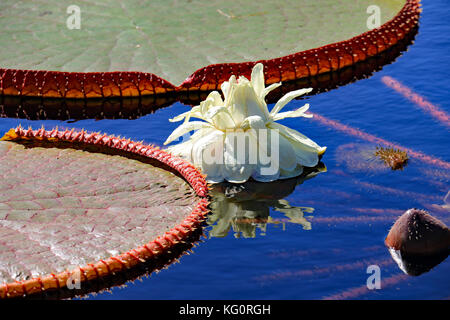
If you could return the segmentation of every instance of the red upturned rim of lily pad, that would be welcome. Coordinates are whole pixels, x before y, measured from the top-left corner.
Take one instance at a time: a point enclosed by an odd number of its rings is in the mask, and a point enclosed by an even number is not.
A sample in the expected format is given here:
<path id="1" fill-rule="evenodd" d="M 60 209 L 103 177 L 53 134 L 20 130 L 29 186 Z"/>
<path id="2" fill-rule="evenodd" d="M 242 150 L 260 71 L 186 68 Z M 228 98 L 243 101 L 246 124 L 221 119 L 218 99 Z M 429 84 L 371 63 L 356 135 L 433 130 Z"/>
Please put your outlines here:
<path id="1" fill-rule="evenodd" d="M 405 5 L 395 17 L 381 26 L 347 40 L 273 59 L 235 63 L 226 63 L 209 65 L 196 71 L 184 81 L 181 85 L 177 86 L 158 76 L 150 73 L 136 72 L 68 72 L 37 70 L 0 69 L 0 93 L 4 95 L 45 97 L 56 98 L 82 98 L 135 97 L 151 95 L 192 91 L 204 91 L 217 90 L 224 81 L 228 80 L 231 75 L 241 75 L 249 77 L 253 66 L 257 63 L 263 63 L 266 85 L 277 82 L 301 79 L 339 70 L 374 56 L 390 48 L 408 35 L 418 24 L 421 9 L 419 0 L 407 0 Z"/>
<path id="2" fill-rule="evenodd" d="M 178 225 L 151 241 L 119 255 L 114 256 L 74 269 L 55 274 L 51 274 L 22 281 L 0 284 L 0 298 L 12 298 L 41 293 L 48 290 L 56 290 L 65 288 L 67 282 L 75 273 L 80 276 L 80 282 L 88 281 L 108 276 L 126 270 L 160 256 L 191 235 L 200 228 L 208 212 L 208 186 L 204 176 L 198 169 L 188 162 L 156 147 L 100 133 L 89 133 L 85 131 L 68 130 L 62 131 L 55 129 L 48 131 L 42 128 L 38 130 L 24 129 L 19 126 L 8 131 L 1 140 L 8 141 L 22 141 L 20 140 L 55 142 L 65 142 L 99 146 L 123 151 L 157 160 L 175 170 L 188 182 L 200 199 L 190 214 Z"/>

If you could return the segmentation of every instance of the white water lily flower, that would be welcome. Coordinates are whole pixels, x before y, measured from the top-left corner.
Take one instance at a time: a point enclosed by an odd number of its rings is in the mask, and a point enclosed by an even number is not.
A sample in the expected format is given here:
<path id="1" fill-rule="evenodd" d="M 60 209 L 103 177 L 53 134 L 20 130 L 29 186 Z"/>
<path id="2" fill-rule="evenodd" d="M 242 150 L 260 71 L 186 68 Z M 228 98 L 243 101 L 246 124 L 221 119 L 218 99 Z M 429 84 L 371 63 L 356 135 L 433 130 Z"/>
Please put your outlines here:
<path id="1" fill-rule="evenodd" d="M 221 85 L 224 101 L 218 91 L 211 92 L 206 99 L 189 111 L 177 116 L 169 121 L 184 121 L 165 141 L 165 145 L 190 132 L 195 131 L 189 140 L 168 148 L 169 152 L 187 159 L 201 169 L 207 176 L 208 183 L 218 183 L 225 180 L 235 183 L 241 183 L 246 181 L 251 177 L 256 180 L 266 182 L 298 176 L 303 172 L 303 166 L 313 167 L 318 164 L 319 156 L 325 152 L 326 147 L 321 147 L 313 141 L 297 131 L 275 122 L 282 119 L 292 117 L 313 117 L 305 112 L 309 109 L 309 103 L 294 111 L 280 112 L 285 105 L 293 99 L 311 91 L 311 88 L 292 91 L 282 97 L 269 112 L 265 99 L 266 95 L 282 84 L 277 82 L 265 88 L 263 65 L 259 63 L 253 67 L 250 81 L 242 76 L 238 79 L 233 75 Z M 192 117 L 203 121 L 190 121 Z"/>

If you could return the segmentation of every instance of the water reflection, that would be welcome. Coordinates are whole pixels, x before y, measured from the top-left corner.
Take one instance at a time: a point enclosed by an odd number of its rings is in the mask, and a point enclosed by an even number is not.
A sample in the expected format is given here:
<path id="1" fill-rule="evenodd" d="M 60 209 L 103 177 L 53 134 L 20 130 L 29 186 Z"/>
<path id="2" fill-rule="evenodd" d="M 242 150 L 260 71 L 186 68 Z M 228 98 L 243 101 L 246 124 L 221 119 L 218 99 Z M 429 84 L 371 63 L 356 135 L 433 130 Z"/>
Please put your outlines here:
<path id="1" fill-rule="evenodd" d="M 449 190 L 444 198 L 444 204 L 441 206 L 445 209 L 449 211 L 450 211 L 450 192 Z"/>
<path id="2" fill-rule="evenodd" d="M 379 172 L 386 171 L 388 168 L 380 159 L 375 156 L 376 148 L 376 144 L 358 143 L 347 143 L 340 146 L 336 148 L 335 154 L 335 158 L 337 166 L 341 166 L 345 167 L 346 171 L 353 173 L 364 173 L 366 174 Z"/>
<path id="3" fill-rule="evenodd" d="M 314 208 L 291 206 L 288 201 L 283 199 L 292 193 L 298 185 L 322 172 L 327 171 L 325 166 L 321 161 L 315 168 L 311 168 L 306 171 L 300 176 L 295 178 L 284 180 L 279 180 L 268 183 L 262 183 L 254 181 L 248 181 L 242 184 L 222 183 L 213 185 L 210 194 L 212 198 L 211 205 L 211 214 L 208 216 L 207 223 L 211 228 L 209 232 L 209 237 L 226 237 L 232 229 L 235 237 L 253 238 L 256 237 L 256 231 L 260 229 L 261 235 L 265 235 L 268 224 L 281 224 L 284 230 L 285 223 L 292 223 L 300 225 L 306 230 L 311 229 L 311 222 L 307 220 L 307 216 L 314 212 Z M 284 219 L 275 219 L 270 216 L 270 208 L 284 215 Z"/>
<path id="4" fill-rule="evenodd" d="M 169 106 L 177 100 L 171 95 L 165 95 L 163 96 L 146 96 L 133 98 L 83 99 L 71 99 L 49 98 L 30 97 L 8 96 L 0 96 L 0 117 L 17 118 L 32 120 L 70 120 L 93 119 L 135 119 L 148 114 L 153 113 L 157 110 Z"/>
<path id="5" fill-rule="evenodd" d="M 413 276 L 418 276 L 429 271 L 442 262 L 448 257 L 449 252 L 428 256 L 419 256 L 407 255 L 400 250 L 396 250 L 392 248 L 389 248 L 389 251 L 393 259 L 398 265 L 401 270 L 406 274 Z"/>

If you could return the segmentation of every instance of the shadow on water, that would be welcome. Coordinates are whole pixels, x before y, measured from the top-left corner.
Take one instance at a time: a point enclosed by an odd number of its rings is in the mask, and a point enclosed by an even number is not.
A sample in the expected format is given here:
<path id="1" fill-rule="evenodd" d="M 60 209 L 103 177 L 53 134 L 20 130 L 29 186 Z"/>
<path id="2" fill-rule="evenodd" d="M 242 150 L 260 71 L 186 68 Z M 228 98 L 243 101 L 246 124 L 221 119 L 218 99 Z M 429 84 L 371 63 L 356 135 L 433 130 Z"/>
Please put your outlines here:
<path id="1" fill-rule="evenodd" d="M 268 183 L 264 183 L 253 181 L 248 181 L 242 184 L 224 183 L 213 185 L 210 191 L 211 199 L 211 212 L 207 219 L 207 223 L 211 228 L 209 231 L 209 237 L 226 237 L 232 229 L 235 237 L 253 238 L 256 237 L 256 230 L 259 228 L 264 235 L 268 224 L 282 224 L 284 229 L 285 223 L 292 223 L 301 225 L 306 230 L 311 229 L 311 223 L 305 215 L 310 215 L 314 212 L 314 208 L 308 207 L 301 207 L 291 206 L 288 201 L 283 199 L 293 192 L 297 186 L 321 173 L 327 171 L 325 166 L 321 161 L 315 168 L 307 168 L 301 176 L 285 180 L 279 180 Z M 270 215 L 270 208 L 284 215 L 285 219 L 273 219 Z"/>
<path id="2" fill-rule="evenodd" d="M 31 120 L 69 120 L 73 121 L 85 119 L 135 119 L 171 105 L 176 102 L 180 102 L 190 105 L 195 105 L 206 98 L 208 92 L 188 92 L 176 94 L 169 94 L 153 96 L 144 96 L 132 98 L 117 98 L 71 99 L 11 96 L 0 96 L 0 117 L 7 118 L 19 118 Z M 325 73 L 313 77 L 303 78 L 293 81 L 285 81 L 283 85 L 269 93 L 266 99 L 269 104 L 275 102 L 286 93 L 301 88 L 310 87 L 314 89 L 310 95 L 316 94 L 334 89 L 359 80 L 367 78 L 387 65 L 395 61 L 408 47 L 413 41 L 417 32 L 416 27 L 405 38 L 389 49 L 373 57 L 338 71 Z"/>

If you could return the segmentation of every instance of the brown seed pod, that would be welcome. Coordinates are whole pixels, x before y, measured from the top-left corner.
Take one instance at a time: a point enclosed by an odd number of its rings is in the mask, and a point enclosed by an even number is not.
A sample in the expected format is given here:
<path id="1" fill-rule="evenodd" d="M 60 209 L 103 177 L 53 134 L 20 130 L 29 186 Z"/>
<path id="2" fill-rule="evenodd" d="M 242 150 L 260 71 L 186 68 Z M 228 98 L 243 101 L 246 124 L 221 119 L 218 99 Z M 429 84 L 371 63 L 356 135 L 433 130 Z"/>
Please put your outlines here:
<path id="1" fill-rule="evenodd" d="M 407 152 L 402 150 L 393 148 L 394 147 L 386 148 L 378 146 L 376 148 L 375 156 L 379 157 L 387 165 L 393 170 L 399 170 L 397 169 L 403 170 L 404 166 L 406 166 L 407 163 L 409 159 Z"/>
<path id="2" fill-rule="evenodd" d="M 406 211 L 394 224 L 385 240 L 385 244 L 389 247 L 402 252 L 402 255 L 419 256 L 429 256 L 444 253 L 448 253 L 450 249 L 450 230 L 443 222 L 427 213 L 426 211 L 413 208 Z"/>

